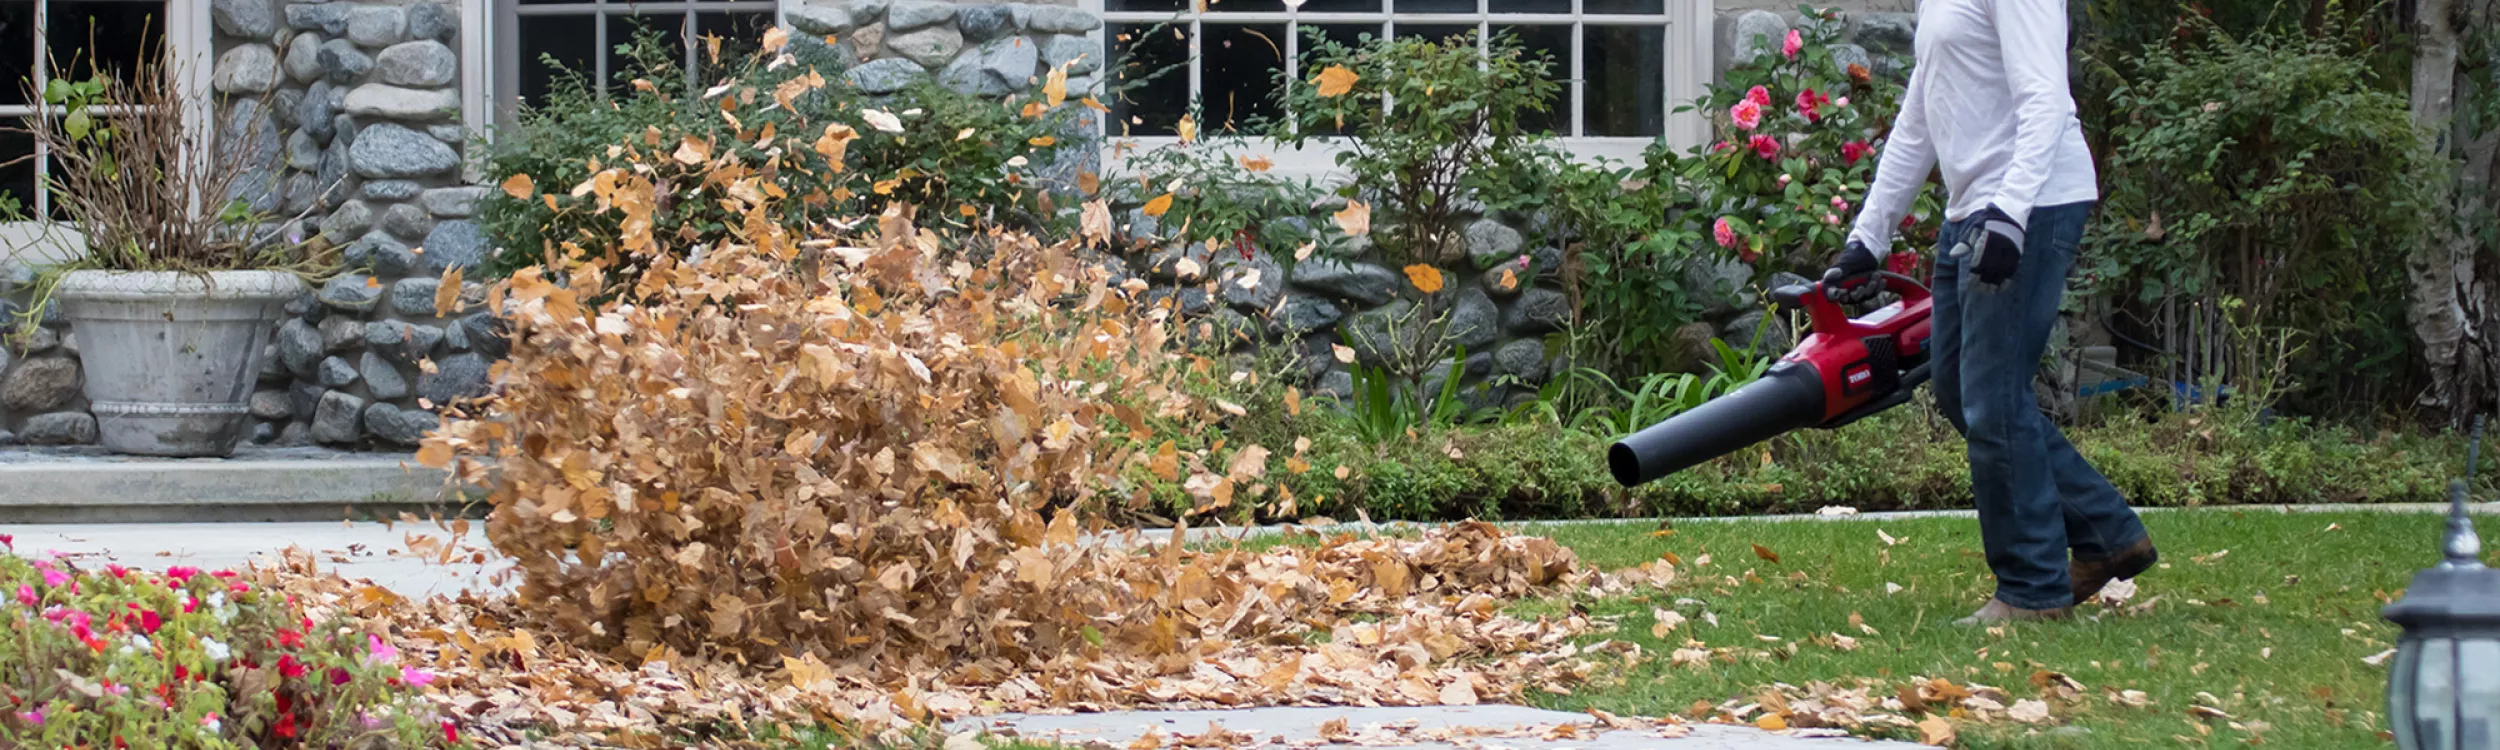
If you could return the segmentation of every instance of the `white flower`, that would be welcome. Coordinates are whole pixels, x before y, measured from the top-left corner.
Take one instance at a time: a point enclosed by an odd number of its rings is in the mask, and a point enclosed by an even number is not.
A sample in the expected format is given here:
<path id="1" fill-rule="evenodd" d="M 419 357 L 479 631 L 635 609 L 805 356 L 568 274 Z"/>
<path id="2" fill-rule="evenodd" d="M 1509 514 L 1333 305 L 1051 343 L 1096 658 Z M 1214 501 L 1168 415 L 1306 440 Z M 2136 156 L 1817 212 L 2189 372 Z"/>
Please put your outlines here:
<path id="1" fill-rule="evenodd" d="M 890 133 L 903 133 L 903 127 L 898 117 L 891 113 L 875 109 L 865 109 L 861 111 L 861 118 L 872 127 L 877 130 Z"/>
<path id="2" fill-rule="evenodd" d="M 213 661 L 224 661 L 231 656 L 230 648 L 224 644 L 220 643 L 209 637 L 203 636 L 200 640 L 201 647 Z"/>

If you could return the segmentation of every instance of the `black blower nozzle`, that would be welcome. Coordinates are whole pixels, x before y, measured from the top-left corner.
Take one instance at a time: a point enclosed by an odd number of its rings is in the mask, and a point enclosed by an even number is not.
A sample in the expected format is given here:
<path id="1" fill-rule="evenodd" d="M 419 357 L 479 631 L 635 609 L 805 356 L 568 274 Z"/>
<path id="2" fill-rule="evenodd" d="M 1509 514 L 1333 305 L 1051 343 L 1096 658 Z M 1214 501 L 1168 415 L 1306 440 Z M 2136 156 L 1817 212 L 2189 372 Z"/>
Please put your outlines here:
<path id="1" fill-rule="evenodd" d="M 1609 448 L 1608 459 L 1612 475 L 1624 487 L 1643 484 L 1786 432 L 1816 425 L 1824 419 L 1824 388 L 1812 365 L 1784 361 L 1752 383 L 1622 439 Z"/>

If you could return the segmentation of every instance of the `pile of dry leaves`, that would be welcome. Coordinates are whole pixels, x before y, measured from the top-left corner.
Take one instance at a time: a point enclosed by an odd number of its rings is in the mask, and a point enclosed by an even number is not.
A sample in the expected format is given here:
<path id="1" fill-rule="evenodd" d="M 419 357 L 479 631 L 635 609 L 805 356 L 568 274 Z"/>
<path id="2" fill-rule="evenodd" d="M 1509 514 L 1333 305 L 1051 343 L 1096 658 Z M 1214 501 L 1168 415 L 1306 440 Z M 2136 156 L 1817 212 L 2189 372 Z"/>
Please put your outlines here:
<path id="1" fill-rule="evenodd" d="M 881 217 L 866 238 L 799 238 L 761 219 L 770 200 L 759 196 L 742 245 L 722 244 L 692 263 L 654 256 L 631 288 L 611 288 L 596 261 L 553 272 L 525 271 L 492 292 L 513 339 L 497 393 L 426 442 L 419 458 L 491 490 L 487 538 L 520 572 L 515 599 L 414 602 L 306 581 L 303 592 L 390 622 L 404 653 L 427 655 L 444 677 L 433 689 L 474 733 L 706 731 L 752 719 L 820 719 L 875 729 L 975 712 L 1140 705 L 1462 704 L 1583 678 L 1633 650 L 1570 645 L 1595 626 L 1582 617 L 1524 620 L 1501 614 L 1504 601 L 1583 582 L 1573 555 L 1552 543 L 1470 523 L 1411 540 L 1339 538 L 1259 552 L 1153 544 L 1080 520 L 1098 492 L 1120 492 L 1122 466 L 1180 469 L 1158 432 L 1210 425 L 1226 411 L 1176 387 L 1203 360 L 1167 351 L 1162 312 L 1139 310 L 1070 244 L 994 234 L 978 263 L 957 257 L 900 210 Z M 1218 474 L 1207 456 L 1185 456 L 1194 484 L 1208 494 L 1256 493 L 1267 451 L 1242 445 Z"/>

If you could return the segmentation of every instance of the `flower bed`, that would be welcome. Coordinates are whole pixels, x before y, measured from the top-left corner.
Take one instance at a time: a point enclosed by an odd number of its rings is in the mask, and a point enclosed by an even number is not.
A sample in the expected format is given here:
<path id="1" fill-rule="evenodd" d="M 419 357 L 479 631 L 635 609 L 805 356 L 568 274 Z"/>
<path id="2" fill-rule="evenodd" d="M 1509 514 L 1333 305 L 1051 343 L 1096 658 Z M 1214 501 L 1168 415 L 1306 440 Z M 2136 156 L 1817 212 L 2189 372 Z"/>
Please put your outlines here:
<path id="1" fill-rule="evenodd" d="M 434 679 L 429 671 L 400 662 L 395 646 L 345 620 L 332 618 L 240 572 L 180 567 L 151 571 L 108 565 L 95 571 L 58 557 L 30 559 L 0 554 L 0 620 L 11 634 L 0 640 L 0 747 L 422 747 L 460 744 L 457 729 L 417 698 L 415 691 Z"/>

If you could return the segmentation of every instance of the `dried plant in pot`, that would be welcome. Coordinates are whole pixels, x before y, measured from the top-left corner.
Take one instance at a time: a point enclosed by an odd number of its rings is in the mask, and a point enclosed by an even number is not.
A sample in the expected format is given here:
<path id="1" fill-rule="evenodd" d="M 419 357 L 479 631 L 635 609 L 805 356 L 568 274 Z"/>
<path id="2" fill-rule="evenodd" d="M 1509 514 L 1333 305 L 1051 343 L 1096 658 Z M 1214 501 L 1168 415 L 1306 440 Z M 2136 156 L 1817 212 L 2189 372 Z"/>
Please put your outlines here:
<path id="1" fill-rule="evenodd" d="M 167 58 L 115 74 L 26 84 L 29 98 L 44 101 L 58 116 L 29 118 L 23 132 L 44 145 L 57 163 L 42 187 L 52 196 L 64 244 L 85 248 L 77 258 L 43 269 L 36 285 L 36 306 L 58 303 L 79 341 L 87 393 L 102 446 L 117 453 L 166 456 L 229 456 L 249 431 L 248 398 L 256 382 L 260 357 L 289 301 L 303 294 L 318 260 L 268 227 L 289 225 L 252 206 L 271 202 L 275 169 L 252 155 L 275 152 L 275 129 L 266 125 L 267 100 L 222 101 L 224 118 L 200 110 L 217 106 Z M 34 325 L 33 311 L 19 328 Z"/>

